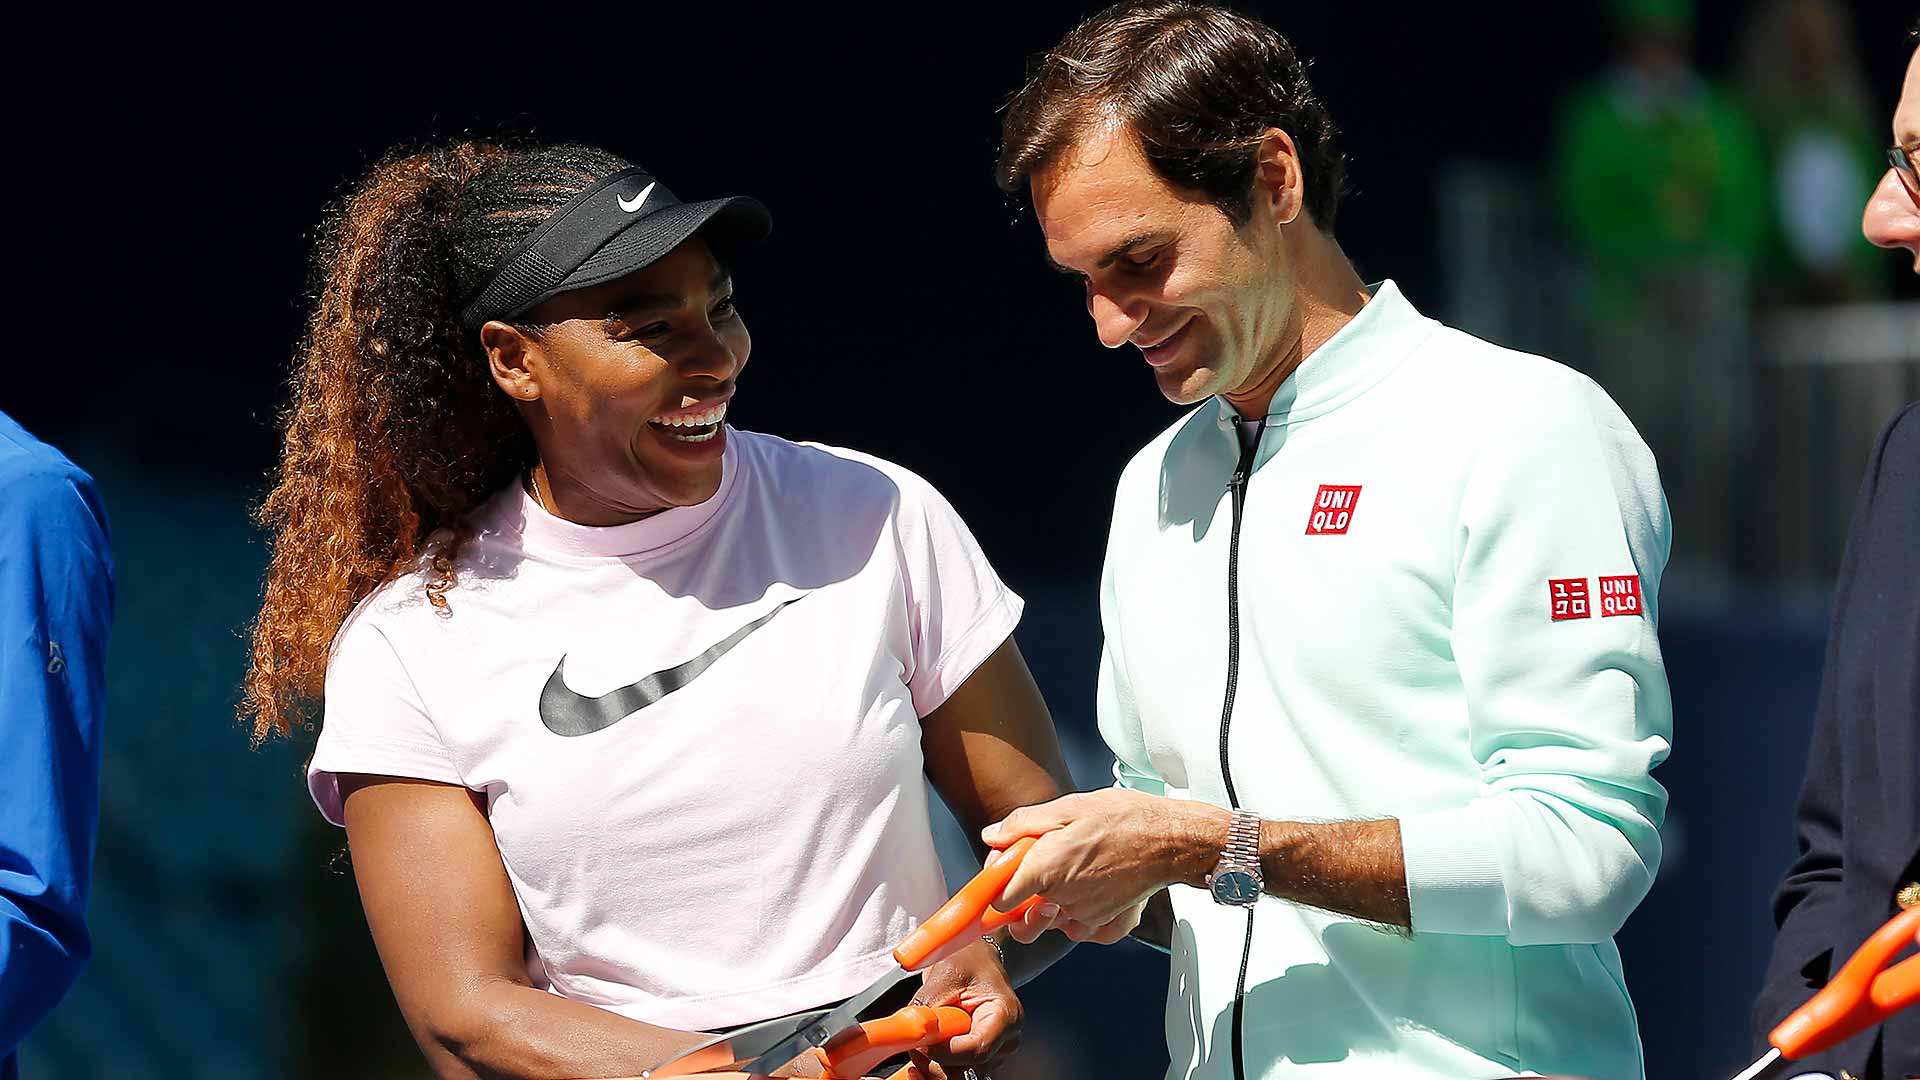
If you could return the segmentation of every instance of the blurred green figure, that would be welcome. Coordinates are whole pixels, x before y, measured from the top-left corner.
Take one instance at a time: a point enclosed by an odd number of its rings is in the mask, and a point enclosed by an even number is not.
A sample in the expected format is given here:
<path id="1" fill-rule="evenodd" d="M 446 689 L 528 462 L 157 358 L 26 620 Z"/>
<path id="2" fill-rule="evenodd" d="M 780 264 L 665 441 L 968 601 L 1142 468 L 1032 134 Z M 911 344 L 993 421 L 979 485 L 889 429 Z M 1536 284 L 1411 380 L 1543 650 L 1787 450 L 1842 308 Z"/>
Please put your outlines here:
<path id="1" fill-rule="evenodd" d="M 1675 518 L 1675 570 L 1723 569 L 1736 563 L 1735 473 L 1745 454 L 1752 375 L 1747 347 L 1752 279 L 1768 230 L 1768 183 L 1760 139 L 1736 100 L 1701 76 L 1690 61 L 1692 10 L 1689 0 L 1613 0 L 1618 47 L 1612 66 L 1568 100 L 1561 117 L 1552 178 L 1579 274 L 1570 358 L 1608 389 L 1656 454 Z"/>
<path id="2" fill-rule="evenodd" d="M 1695 72 L 1689 56 L 1692 14 L 1690 0 L 1613 0 L 1621 38 L 1615 65 L 1571 100 L 1563 116 L 1556 174 L 1558 195 L 1574 241 L 1588 262 L 1598 317 L 1631 320 L 1656 299 L 1664 272 L 1708 260 L 1745 272 L 1760 252 L 1767 225 L 1767 191 L 1763 159 L 1757 135 L 1737 103 Z"/>
<path id="3" fill-rule="evenodd" d="M 1755 280 L 1763 307 L 1883 299 L 1889 290 L 1885 259 L 1858 232 L 1859 210 L 1886 166 L 1881 145 L 1883 132 L 1868 120 L 1878 115 L 1854 47 L 1846 10 L 1833 0 L 1771 0 L 1757 12 L 1741 36 L 1739 88 L 1765 154 L 1769 210 L 1762 257 Z"/>

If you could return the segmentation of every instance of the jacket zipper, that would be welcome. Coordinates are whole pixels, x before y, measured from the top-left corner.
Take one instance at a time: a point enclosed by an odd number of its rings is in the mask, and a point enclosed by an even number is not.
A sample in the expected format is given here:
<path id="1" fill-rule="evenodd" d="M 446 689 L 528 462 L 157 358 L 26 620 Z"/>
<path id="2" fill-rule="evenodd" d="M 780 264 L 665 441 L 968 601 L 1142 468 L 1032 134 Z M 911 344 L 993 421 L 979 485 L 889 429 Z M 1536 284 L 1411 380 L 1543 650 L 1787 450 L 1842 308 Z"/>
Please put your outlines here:
<path id="1" fill-rule="evenodd" d="M 1231 418 L 1240 455 L 1229 485 L 1232 506 L 1228 574 L 1228 645 L 1226 683 L 1220 723 L 1219 748 L 1221 772 L 1230 807 L 1235 810 L 1240 809 L 1230 767 L 1229 734 L 1236 691 L 1239 660 L 1238 606 L 1238 554 L 1247 485 L 1264 431 L 1264 417 L 1257 421 L 1252 440 L 1241 439 L 1240 427 L 1246 420 L 1237 414 Z M 1235 1080 L 1245 1080 L 1243 1045 L 1243 1008 L 1253 933 L 1254 907 L 1248 906 L 1247 922 L 1234 999 L 1231 1041 Z"/>

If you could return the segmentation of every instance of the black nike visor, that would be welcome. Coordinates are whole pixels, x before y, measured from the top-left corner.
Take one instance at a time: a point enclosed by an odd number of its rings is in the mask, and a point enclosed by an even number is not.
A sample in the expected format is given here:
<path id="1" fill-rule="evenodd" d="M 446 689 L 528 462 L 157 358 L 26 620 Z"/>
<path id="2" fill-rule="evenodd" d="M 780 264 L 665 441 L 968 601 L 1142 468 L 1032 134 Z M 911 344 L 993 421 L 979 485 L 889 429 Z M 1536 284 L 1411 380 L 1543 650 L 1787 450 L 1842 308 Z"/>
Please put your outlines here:
<path id="1" fill-rule="evenodd" d="M 576 196 L 556 211 L 501 261 L 461 310 L 461 323 L 471 332 L 493 319 L 512 319 L 557 294 L 607 282 L 647 267 L 698 233 L 723 263 L 730 263 L 743 250 L 765 239 L 771 229 L 771 215 L 762 202 L 744 195 L 684 204 L 642 168 L 616 172 Z"/>

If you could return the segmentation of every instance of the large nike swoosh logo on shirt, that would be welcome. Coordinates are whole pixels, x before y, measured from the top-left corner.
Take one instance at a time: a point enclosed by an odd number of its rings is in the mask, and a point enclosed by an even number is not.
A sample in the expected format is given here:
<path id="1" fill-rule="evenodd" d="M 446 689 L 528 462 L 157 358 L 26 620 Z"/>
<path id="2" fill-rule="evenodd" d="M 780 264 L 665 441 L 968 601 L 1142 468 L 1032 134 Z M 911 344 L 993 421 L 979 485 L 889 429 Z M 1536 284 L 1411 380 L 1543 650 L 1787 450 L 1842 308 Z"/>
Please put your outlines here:
<path id="1" fill-rule="evenodd" d="M 597 697 L 590 697 L 573 692 L 564 681 L 564 654 L 544 686 L 539 703 L 539 714 L 544 725 L 557 735 L 572 737 L 597 732 L 655 703 L 692 681 L 741 641 L 774 618 L 781 610 L 805 596 L 786 600 L 694 658 Z"/>

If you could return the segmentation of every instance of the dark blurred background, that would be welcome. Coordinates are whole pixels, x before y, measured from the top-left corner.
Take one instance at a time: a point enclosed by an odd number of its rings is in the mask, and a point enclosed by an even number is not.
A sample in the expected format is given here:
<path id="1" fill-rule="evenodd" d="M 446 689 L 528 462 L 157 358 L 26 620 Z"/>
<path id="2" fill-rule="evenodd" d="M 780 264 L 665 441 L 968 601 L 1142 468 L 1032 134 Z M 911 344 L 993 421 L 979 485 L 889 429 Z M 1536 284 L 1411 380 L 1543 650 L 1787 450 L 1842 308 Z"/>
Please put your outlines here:
<path id="1" fill-rule="evenodd" d="M 23 1047 L 25 1077 L 425 1077 L 370 949 L 340 834 L 320 823 L 300 779 L 313 734 L 251 750 L 232 712 L 266 552 L 248 514 L 264 494 L 320 209 L 388 147 L 406 139 L 511 130 L 602 144 L 658 171 L 683 198 L 753 192 L 775 209 L 775 238 L 737 276 L 756 351 L 730 418 L 738 426 L 858 447 L 908 464 L 947 492 L 1029 608 L 1018 637 L 1047 695 L 1082 786 L 1107 780 L 1091 704 L 1099 635 L 1094 597 L 1111 490 L 1126 457 L 1175 417 L 1134 351 L 1099 348 L 1074 284 L 1046 270 L 1032 216 L 992 188 L 998 110 L 1024 67 L 1090 7 L 1014 3 L 854 9 L 522 9 L 499 21 L 456 15 L 413 26 L 388 13 L 287 9 L 270 28 L 191 14 L 122 24 L 89 67 L 119 87 L 111 112 L 28 109 L 30 129 L 77 139 L 121 222 L 113 248 L 64 247 L 90 271 L 39 311 L 41 329 L 87 327 L 0 389 L 0 407 L 94 474 L 107 500 L 119 573 L 91 964 L 69 999 Z M 1749 1059 L 1747 1007 L 1769 944 L 1768 892 L 1793 851 L 1791 819 L 1849 505 L 1875 432 L 1900 402 L 1920 395 L 1920 291 L 1902 259 L 1859 238 L 1860 206 L 1881 171 L 1915 5 L 1815 0 L 1446 5 L 1380 2 L 1254 7 L 1309 56 L 1353 164 L 1337 235 L 1367 280 L 1394 278 L 1424 311 L 1500 343 L 1542 352 L 1593 373 L 1620 401 L 1659 455 L 1678 534 L 1660 627 L 1675 696 L 1675 755 L 1657 774 L 1673 794 L 1660 883 L 1620 937 L 1652 1078 L 1726 1077 Z M 1132 943 L 1078 950 L 1025 993 L 1031 1024 L 1013 1079 L 1159 1076 L 1165 960 Z M 22 229 L 63 231 L 64 211 L 26 204 Z M 942 823 L 950 877 L 968 873 L 958 832 Z"/>

